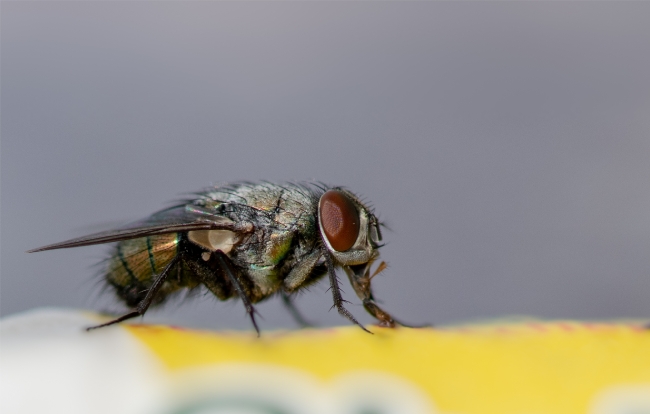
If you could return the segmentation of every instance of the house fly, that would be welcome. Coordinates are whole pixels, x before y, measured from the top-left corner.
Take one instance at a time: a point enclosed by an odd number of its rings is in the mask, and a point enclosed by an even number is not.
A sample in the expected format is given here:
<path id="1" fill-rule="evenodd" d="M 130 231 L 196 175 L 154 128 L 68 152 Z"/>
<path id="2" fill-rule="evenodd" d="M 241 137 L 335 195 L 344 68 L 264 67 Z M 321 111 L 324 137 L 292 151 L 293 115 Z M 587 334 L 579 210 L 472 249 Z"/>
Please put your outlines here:
<path id="1" fill-rule="evenodd" d="M 104 276 L 106 282 L 132 311 L 110 321 L 87 329 L 89 330 L 112 325 L 144 314 L 150 307 L 164 302 L 170 295 L 183 289 L 195 289 L 202 286 L 219 299 L 240 298 L 255 329 L 259 333 L 254 304 L 278 293 L 290 312 L 301 325 L 305 323 L 292 301 L 292 295 L 326 276 L 329 280 L 334 305 L 340 314 L 367 331 L 345 307 L 335 268 L 343 268 L 365 309 L 378 320 L 380 326 L 393 327 L 403 325 L 376 304 L 371 288 L 371 266 L 378 258 L 382 239 L 379 222 L 373 212 L 356 196 L 345 188 L 313 183 L 290 183 L 284 184 L 241 182 L 214 187 L 195 193 L 194 197 L 127 226 L 33 249 L 32 252 L 116 242 L 106 265 Z M 386 265 L 382 262 L 377 270 L 382 270 Z"/>

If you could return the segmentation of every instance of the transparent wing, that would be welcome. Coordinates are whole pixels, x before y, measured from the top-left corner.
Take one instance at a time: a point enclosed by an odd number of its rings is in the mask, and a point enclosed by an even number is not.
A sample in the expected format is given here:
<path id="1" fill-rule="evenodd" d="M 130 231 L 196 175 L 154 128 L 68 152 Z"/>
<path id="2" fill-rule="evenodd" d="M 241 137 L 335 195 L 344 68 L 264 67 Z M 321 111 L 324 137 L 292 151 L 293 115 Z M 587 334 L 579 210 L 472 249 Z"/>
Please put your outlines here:
<path id="1" fill-rule="evenodd" d="M 173 207 L 156 213 L 146 219 L 129 224 L 121 228 L 92 234 L 29 250 L 28 253 L 57 249 L 108 243 L 154 235 L 183 232 L 194 230 L 230 230 L 237 233 L 243 233 L 252 231 L 253 227 L 251 223 L 237 223 L 226 217 L 218 215 L 201 207 L 189 204 Z"/>

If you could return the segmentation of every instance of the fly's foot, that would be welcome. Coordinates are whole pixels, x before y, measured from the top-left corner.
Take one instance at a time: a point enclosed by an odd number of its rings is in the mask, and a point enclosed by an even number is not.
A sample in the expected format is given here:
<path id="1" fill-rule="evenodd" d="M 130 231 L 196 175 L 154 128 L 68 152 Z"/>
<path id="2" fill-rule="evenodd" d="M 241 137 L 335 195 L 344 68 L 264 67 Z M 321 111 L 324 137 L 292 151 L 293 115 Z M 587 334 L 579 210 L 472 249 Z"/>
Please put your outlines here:
<path id="1" fill-rule="evenodd" d="M 141 316 L 145 313 L 144 312 L 139 310 L 135 310 L 122 316 L 105 323 L 98 325 L 85 328 L 86 331 L 89 331 L 105 327 L 116 324 L 121 322 L 135 317 Z"/>
<path id="2" fill-rule="evenodd" d="M 382 327 L 395 328 L 399 325 L 410 328 L 418 328 L 431 327 L 431 324 L 415 325 L 410 325 L 395 319 L 387 312 L 382 309 L 371 299 L 364 299 L 363 304 L 364 308 L 379 321 L 378 326 Z"/>
<path id="3" fill-rule="evenodd" d="M 395 324 L 396 323 L 401 326 L 408 328 L 418 329 L 427 328 L 431 328 L 435 326 L 432 324 L 416 324 L 418 325 L 409 324 L 399 321 L 395 320 Z"/>
<path id="4" fill-rule="evenodd" d="M 250 304 L 246 304 L 246 311 L 249 316 L 254 327 L 256 331 L 258 337 L 260 337 L 261 333 L 256 321 L 255 316 L 256 314 L 260 315 L 259 314 L 255 308 Z"/>
<path id="5" fill-rule="evenodd" d="M 365 309 L 379 321 L 378 325 L 382 327 L 386 327 L 395 328 L 395 321 L 392 316 L 383 310 L 371 299 L 363 299 L 363 305 Z"/>

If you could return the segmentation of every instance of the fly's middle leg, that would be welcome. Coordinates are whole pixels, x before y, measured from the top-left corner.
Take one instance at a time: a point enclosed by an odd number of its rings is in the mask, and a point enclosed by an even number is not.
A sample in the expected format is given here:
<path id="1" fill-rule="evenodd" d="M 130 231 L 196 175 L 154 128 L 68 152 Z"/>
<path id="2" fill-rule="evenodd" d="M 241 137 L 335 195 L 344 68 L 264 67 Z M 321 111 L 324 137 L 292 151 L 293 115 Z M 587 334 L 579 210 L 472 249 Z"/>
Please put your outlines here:
<path id="1" fill-rule="evenodd" d="M 302 328 L 313 326 L 313 324 L 309 323 L 301 314 L 293 302 L 291 297 L 291 293 L 312 283 L 324 275 L 316 271 L 317 264 L 322 255 L 321 250 L 316 250 L 310 254 L 292 269 L 283 281 L 283 286 L 280 294 L 284 305 L 287 308 L 294 319 Z"/>
<path id="2" fill-rule="evenodd" d="M 305 319 L 297 308 L 290 295 L 286 291 L 281 291 L 281 296 L 283 303 L 288 310 L 291 315 L 301 328 L 305 328 L 315 326 Z"/>
<path id="3" fill-rule="evenodd" d="M 202 284 L 213 294 L 220 300 L 225 300 L 234 296 L 233 288 L 231 282 L 223 276 L 221 271 L 210 263 L 204 262 L 206 261 L 189 258 L 184 261 L 184 262 L 197 280 Z"/>
<path id="4" fill-rule="evenodd" d="M 210 253 L 208 261 L 188 259 L 184 262 L 201 284 L 202 284 L 216 296 L 223 301 L 236 295 L 242 300 L 259 337 L 260 332 L 255 319 L 255 310 L 252 304 L 253 301 L 248 282 L 244 280 L 227 255 L 219 250 Z"/>
<path id="5" fill-rule="evenodd" d="M 236 268 L 229 257 L 220 250 L 218 250 L 214 252 L 213 251 L 211 260 L 215 260 L 219 268 L 232 284 L 235 291 L 245 305 L 246 310 L 257 333 L 258 337 L 260 336 L 260 331 L 255 318 L 256 311 L 252 304 L 252 295 L 247 282 Z"/>

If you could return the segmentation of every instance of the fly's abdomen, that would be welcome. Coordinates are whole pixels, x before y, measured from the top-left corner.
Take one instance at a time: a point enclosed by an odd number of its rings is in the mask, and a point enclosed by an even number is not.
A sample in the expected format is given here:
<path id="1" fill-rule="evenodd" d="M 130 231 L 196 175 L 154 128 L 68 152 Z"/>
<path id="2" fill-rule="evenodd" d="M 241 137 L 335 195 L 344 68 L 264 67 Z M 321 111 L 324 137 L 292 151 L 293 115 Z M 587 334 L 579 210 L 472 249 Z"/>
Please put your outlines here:
<path id="1" fill-rule="evenodd" d="M 163 270 L 176 255 L 178 251 L 179 235 L 175 233 L 121 241 L 117 244 L 108 265 L 106 276 L 107 282 L 115 288 L 118 296 L 126 302 L 127 306 L 134 307 L 144 298 L 156 275 L 160 274 Z M 164 298 L 165 293 L 170 293 L 180 287 L 171 281 L 166 283 L 158 298 Z"/>

